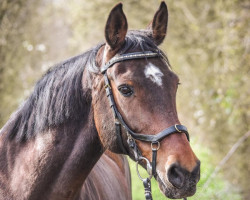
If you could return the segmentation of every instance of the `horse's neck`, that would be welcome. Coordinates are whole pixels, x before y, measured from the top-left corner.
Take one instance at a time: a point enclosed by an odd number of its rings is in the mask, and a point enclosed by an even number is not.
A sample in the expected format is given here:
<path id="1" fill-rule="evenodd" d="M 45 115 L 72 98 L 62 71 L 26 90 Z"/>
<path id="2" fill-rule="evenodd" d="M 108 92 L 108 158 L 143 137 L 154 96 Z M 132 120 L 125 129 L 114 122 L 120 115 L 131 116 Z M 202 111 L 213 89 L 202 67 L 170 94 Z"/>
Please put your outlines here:
<path id="1" fill-rule="evenodd" d="M 73 122 L 56 129 L 37 134 L 34 138 L 24 143 L 17 143 L 13 140 L 9 141 L 0 141 L 0 199 L 3 198 L 2 194 L 14 199 L 72 199 L 76 193 L 80 190 L 82 184 L 92 168 L 101 155 L 102 150 L 98 135 L 94 126 L 93 117 L 87 119 L 88 122 L 79 127 L 79 122 Z"/>

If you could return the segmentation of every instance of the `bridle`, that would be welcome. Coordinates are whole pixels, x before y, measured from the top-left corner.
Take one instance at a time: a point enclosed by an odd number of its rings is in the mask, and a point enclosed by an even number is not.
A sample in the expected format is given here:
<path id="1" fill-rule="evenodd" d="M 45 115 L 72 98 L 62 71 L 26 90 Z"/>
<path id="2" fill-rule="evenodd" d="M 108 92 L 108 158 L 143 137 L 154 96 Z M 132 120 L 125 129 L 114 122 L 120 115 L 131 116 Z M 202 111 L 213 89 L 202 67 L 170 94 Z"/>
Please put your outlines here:
<path id="1" fill-rule="evenodd" d="M 160 51 L 156 52 L 150 51 L 146 51 L 144 52 L 138 52 L 123 54 L 118 54 L 111 59 L 105 65 L 101 67 L 101 72 L 104 76 L 106 94 L 109 100 L 110 106 L 113 112 L 115 119 L 115 123 L 117 139 L 119 145 L 123 153 L 129 155 L 129 153 L 126 149 L 124 145 L 122 137 L 121 126 L 126 130 L 128 139 L 127 140 L 128 145 L 132 151 L 134 155 L 135 161 L 137 162 L 136 167 L 138 176 L 143 182 L 144 187 L 145 191 L 145 196 L 146 200 L 152 200 L 151 189 L 151 179 L 156 173 L 156 166 L 157 152 L 159 149 L 161 140 L 170 135 L 174 133 L 185 133 L 185 134 L 189 142 L 189 134 L 186 127 L 182 125 L 178 125 L 176 124 L 172 126 L 167 128 L 160 132 L 154 135 L 140 134 L 135 132 L 131 130 L 124 120 L 122 116 L 118 110 L 113 96 L 112 90 L 109 79 L 107 73 L 108 68 L 112 67 L 116 63 L 128 60 L 158 57 L 162 59 L 166 60 L 166 58 Z M 137 140 L 151 143 L 152 155 L 152 163 L 147 158 L 143 157 L 141 153 L 136 144 L 135 140 Z M 147 171 L 150 177 L 146 178 L 142 178 L 138 170 L 138 163 L 142 161 L 146 161 Z"/>

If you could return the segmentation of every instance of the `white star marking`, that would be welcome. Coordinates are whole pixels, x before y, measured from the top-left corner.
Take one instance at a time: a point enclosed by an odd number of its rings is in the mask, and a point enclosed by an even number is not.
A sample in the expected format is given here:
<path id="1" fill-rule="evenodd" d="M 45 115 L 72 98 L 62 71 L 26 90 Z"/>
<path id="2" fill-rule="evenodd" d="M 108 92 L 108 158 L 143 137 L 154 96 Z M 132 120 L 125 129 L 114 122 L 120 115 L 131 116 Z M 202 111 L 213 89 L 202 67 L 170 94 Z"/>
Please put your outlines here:
<path id="1" fill-rule="evenodd" d="M 162 86 L 162 78 L 163 74 L 158 67 L 157 67 L 151 63 L 147 64 L 144 71 L 146 78 L 148 78 L 159 86 Z"/>

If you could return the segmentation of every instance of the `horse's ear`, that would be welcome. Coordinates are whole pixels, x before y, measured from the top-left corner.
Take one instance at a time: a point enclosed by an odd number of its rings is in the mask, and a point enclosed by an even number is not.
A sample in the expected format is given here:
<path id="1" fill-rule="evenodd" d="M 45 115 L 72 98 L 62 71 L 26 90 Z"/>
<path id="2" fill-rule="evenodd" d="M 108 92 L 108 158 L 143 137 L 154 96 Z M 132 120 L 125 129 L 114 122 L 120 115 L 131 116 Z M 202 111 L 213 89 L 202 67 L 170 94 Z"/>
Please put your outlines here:
<path id="1" fill-rule="evenodd" d="M 168 22 L 168 11 L 166 3 L 163 1 L 162 1 L 159 8 L 155 14 L 153 20 L 149 25 L 149 26 L 146 28 L 151 30 L 151 35 L 157 45 L 160 45 L 163 41 L 166 35 Z"/>
<path id="2" fill-rule="evenodd" d="M 105 36 L 107 45 L 109 46 L 111 51 L 115 51 L 119 49 L 123 44 L 124 43 L 128 27 L 127 20 L 125 15 L 122 9 L 122 3 L 119 3 L 112 9 L 109 15 L 105 28 Z"/>

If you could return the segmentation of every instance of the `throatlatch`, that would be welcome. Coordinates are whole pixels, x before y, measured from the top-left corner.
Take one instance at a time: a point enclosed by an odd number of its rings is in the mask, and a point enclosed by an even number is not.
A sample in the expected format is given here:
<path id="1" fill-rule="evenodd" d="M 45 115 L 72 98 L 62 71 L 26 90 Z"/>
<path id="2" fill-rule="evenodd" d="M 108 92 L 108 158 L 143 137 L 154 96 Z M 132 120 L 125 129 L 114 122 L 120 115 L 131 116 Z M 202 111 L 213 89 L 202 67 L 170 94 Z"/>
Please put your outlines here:
<path id="1" fill-rule="evenodd" d="M 111 86 L 106 72 L 108 68 L 112 67 L 115 63 L 120 62 L 126 60 L 146 58 L 158 57 L 162 59 L 165 59 L 164 55 L 160 52 L 145 51 L 147 52 L 139 52 L 117 55 L 113 58 L 101 68 L 101 71 L 104 75 L 105 86 L 106 94 L 109 100 L 110 106 L 114 114 L 117 140 L 121 149 L 123 153 L 129 155 L 129 151 L 125 147 L 123 143 L 121 126 L 126 130 L 127 136 L 127 143 L 131 151 L 133 152 L 136 163 L 136 168 L 138 177 L 142 180 L 145 192 L 145 200 L 152 200 L 151 187 L 151 178 L 156 174 L 156 170 L 157 152 L 159 149 L 161 140 L 170 135 L 174 133 L 185 133 L 185 134 L 189 142 L 189 134 L 186 127 L 182 125 L 178 125 L 176 124 L 172 126 L 167 128 L 160 132 L 154 135 L 138 133 L 133 132 L 125 122 L 116 105 L 113 95 Z M 143 157 L 135 141 L 137 140 L 151 143 L 152 157 L 151 163 L 147 158 Z M 138 167 L 139 162 L 145 162 L 147 171 L 150 176 L 146 178 L 142 178 L 139 172 Z M 186 200 L 186 198 L 183 199 Z"/>

